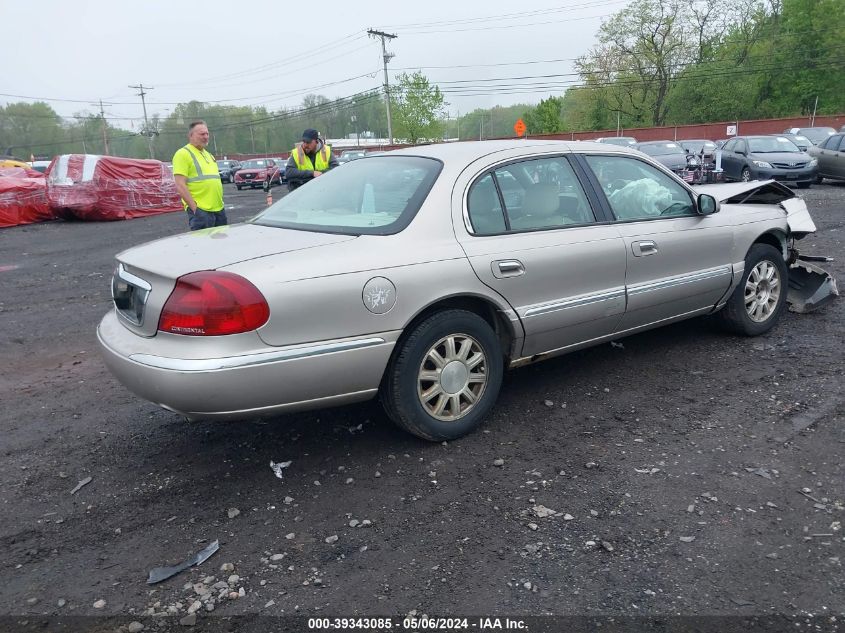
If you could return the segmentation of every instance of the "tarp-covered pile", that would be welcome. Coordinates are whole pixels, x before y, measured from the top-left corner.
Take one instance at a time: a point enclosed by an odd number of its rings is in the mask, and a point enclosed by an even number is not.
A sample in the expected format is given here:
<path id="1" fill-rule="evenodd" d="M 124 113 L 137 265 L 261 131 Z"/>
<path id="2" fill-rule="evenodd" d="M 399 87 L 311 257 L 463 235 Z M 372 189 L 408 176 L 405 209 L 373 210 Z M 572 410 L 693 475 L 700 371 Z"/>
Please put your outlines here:
<path id="1" fill-rule="evenodd" d="M 42 174 L 28 169 L 17 167 L 0 168 L 0 228 L 45 221 L 54 219 L 54 215 L 47 204 L 45 180 Z"/>
<path id="2" fill-rule="evenodd" d="M 47 199 L 57 216 L 69 219 L 90 220 L 121 220 L 183 210 L 170 167 L 156 160 L 143 160 L 104 156 L 74 154 L 58 156 L 46 172 L 47 186 Z"/>

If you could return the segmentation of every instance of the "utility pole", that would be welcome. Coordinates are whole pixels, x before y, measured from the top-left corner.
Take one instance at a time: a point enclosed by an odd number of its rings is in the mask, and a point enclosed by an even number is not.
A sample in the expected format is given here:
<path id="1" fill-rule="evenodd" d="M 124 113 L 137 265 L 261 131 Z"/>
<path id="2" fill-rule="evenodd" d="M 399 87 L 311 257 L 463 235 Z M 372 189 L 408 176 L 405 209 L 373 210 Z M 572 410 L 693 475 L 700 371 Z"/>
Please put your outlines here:
<path id="1" fill-rule="evenodd" d="M 103 107 L 102 99 L 99 100 L 100 110 L 104 147 L 104 153 L 108 156 L 110 153 L 109 142 L 108 135 L 107 124 Z"/>
<path id="2" fill-rule="evenodd" d="M 398 36 L 394 34 L 390 34 L 380 31 L 376 31 L 372 29 L 368 29 L 368 34 L 372 37 L 380 37 L 381 39 L 384 67 L 384 82 L 385 98 L 387 117 L 389 144 L 392 145 L 394 140 L 393 137 L 390 104 L 389 84 L 387 68 L 388 62 L 394 57 L 394 53 L 388 53 L 386 49 L 385 39 L 394 39 Z"/>
<path id="3" fill-rule="evenodd" d="M 142 135 L 147 136 L 150 158 L 154 158 L 153 146 L 152 141 L 152 137 L 158 133 L 154 131 L 149 127 L 145 102 L 145 95 L 148 94 L 144 91 L 145 87 L 142 84 L 135 86 L 127 86 L 130 88 L 139 90 L 139 96 L 141 97 L 145 124 L 144 128 L 141 132 Z M 151 87 L 146 87 L 148 91 L 154 88 Z"/>

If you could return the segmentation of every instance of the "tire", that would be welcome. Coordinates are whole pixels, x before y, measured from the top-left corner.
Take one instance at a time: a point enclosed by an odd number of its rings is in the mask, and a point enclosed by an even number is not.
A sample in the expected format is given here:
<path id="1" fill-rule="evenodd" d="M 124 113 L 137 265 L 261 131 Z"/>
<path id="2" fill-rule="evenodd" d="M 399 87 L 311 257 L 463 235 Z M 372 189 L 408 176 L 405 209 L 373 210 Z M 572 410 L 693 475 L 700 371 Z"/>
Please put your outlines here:
<path id="1" fill-rule="evenodd" d="M 236 184 L 236 187 L 238 191 L 242 190 L 242 186 L 240 184 Z"/>
<path id="2" fill-rule="evenodd" d="M 451 309 L 433 314 L 416 325 L 398 344 L 381 385 L 380 399 L 389 417 L 401 428 L 421 438 L 431 441 L 452 440 L 467 434 L 480 425 L 495 403 L 501 386 L 504 362 L 499 341 L 495 332 L 483 318 L 469 311 Z M 446 363 L 439 367 L 433 358 Z M 477 358 L 472 368 L 467 365 Z"/>
<path id="3" fill-rule="evenodd" d="M 824 180 L 824 177 L 820 175 L 817 175 L 815 181 L 816 184 L 822 184 Z"/>
<path id="4" fill-rule="evenodd" d="M 811 187 L 812 183 L 811 181 L 807 181 L 803 182 L 799 182 L 796 186 L 800 189 L 808 189 Z"/>
<path id="5" fill-rule="evenodd" d="M 745 269 L 740 282 L 721 311 L 716 314 L 717 318 L 726 329 L 737 334 L 748 336 L 757 336 L 763 334 L 776 325 L 785 307 L 788 288 L 788 269 L 779 250 L 770 245 L 757 243 L 752 246 L 745 259 Z M 777 279 L 777 285 L 772 287 L 771 279 Z"/>
<path id="6" fill-rule="evenodd" d="M 744 167 L 742 170 L 741 174 L 740 179 L 742 182 L 748 182 L 752 180 L 752 178 L 750 170 L 748 167 Z"/>

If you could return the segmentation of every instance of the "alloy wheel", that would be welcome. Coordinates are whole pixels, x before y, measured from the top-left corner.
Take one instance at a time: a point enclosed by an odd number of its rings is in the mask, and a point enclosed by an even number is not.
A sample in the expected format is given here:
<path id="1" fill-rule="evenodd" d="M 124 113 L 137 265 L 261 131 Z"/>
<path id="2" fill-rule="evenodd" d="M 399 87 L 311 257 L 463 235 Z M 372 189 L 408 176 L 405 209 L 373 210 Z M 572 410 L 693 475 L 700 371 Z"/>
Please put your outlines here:
<path id="1" fill-rule="evenodd" d="M 780 274 L 774 264 L 766 260 L 761 260 L 752 270 L 746 281 L 745 288 L 745 305 L 748 316 L 753 322 L 762 323 L 769 319 L 777 307 L 781 292 L 781 285 Z"/>
<path id="2" fill-rule="evenodd" d="M 450 334 L 433 344 L 426 353 L 418 371 L 417 390 L 420 402 L 427 413 L 438 420 L 448 422 L 457 420 L 468 414 L 482 397 L 488 381 L 487 360 L 480 343 L 474 338 L 465 334 Z"/>

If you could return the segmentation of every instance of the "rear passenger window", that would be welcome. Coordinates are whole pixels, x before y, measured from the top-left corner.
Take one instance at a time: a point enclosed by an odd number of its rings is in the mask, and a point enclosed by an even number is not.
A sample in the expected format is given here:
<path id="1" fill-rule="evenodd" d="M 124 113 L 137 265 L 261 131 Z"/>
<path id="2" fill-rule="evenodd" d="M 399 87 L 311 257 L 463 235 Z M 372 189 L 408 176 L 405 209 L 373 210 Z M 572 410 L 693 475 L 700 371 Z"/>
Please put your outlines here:
<path id="1" fill-rule="evenodd" d="M 595 222 L 595 216 L 586 196 L 568 160 L 562 157 L 531 160 L 508 164 L 494 171 L 495 181 L 487 174 L 473 185 L 469 198 L 469 214 L 475 232 L 481 234 L 560 228 L 573 225 L 581 225 Z M 504 202 L 506 219 L 502 213 L 497 194 L 491 205 L 489 185 L 499 188 Z"/>
<path id="2" fill-rule="evenodd" d="M 469 193 L 468 202 L 469 215 L 474 233 L 482 235 L 501 233 L 506 231 L 506 226 L 502 209 L 493 179 L 492 174 L 488 174 L 475 183 Z"/>

